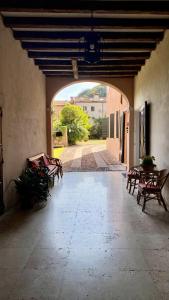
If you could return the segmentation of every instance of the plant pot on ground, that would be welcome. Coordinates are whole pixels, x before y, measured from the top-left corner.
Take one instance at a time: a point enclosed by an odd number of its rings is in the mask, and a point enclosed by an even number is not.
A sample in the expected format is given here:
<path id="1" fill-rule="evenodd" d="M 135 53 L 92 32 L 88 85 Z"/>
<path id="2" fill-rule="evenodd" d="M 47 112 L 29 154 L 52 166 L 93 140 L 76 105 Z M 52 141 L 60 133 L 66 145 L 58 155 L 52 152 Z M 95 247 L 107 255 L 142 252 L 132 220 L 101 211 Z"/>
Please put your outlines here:
<path id="1" fill-rule="evenodd" d="M 27 209 L 35 207 L 33 206 L 39 204 L 41 205 L 44 202 L 46 202 L 49 195 L 49 186 L 51 179 L 49 175 L 48 174 L 48 170 L 46 167 L 40 166 L 42 167 L 26 168 L 18 178 L 14 180 L 16 188 L 17 191 L 20 197 L 21 203 L 21 207 Z"/>

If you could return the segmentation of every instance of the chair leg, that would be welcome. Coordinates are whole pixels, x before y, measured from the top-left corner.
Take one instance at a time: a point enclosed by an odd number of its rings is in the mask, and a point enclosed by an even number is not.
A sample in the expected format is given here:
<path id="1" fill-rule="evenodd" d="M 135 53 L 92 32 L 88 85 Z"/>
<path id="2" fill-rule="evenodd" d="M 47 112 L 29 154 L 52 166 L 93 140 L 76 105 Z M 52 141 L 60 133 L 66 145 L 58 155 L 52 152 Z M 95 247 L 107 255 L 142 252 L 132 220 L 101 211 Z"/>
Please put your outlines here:
<path id="1" fill-rule="evenodd" d="M 129 179 L 128 177 L 127 182 L 126 189 L 128 189 L 129 183 Z"/>
<path id="2" fill-rule="evenodd" d="M 63 176 L 63 168 L 61 166 L 60 171 L 61 179 Z"/>
<path id="3" fill-rule="evenodd" d="M 137 198 L 137 204 L 141 204 L 140 203 L 141 194 L 140 191 L 138 191 Z"/>
<path id="4" fill-rule="evenodd" d="M 161 194 L 160 197 L 160 203 L 161 201 L 164 207 L 165 211 L 168 211 L 167 208 L 166 204 L 163 197 L 162 196 Z"/>
<path id="5" fill-rule="evenodd" d="M 132 184 L 132 180 L 130 180 L 129 185 L 129 193 L 131 193 Z"/>
<path id="6" fill-rule="evenodd" d="M 160 196 L 161 195 L 157 194 L 157 199 L 160 206 L 161 206 L 161 203 Z"/>
<path id="7" fill-rule="evenodd" d="M 144 196 L 144 200 L 142 210 L 144 212 L 146 204 L 146 196 Z"/>
<path id="8" fill-rule="evenodd" d="M 133 196 L 136 186 L 136 180 L 135 178 L 134 183 L 133 190 L 132 194 Z"/>

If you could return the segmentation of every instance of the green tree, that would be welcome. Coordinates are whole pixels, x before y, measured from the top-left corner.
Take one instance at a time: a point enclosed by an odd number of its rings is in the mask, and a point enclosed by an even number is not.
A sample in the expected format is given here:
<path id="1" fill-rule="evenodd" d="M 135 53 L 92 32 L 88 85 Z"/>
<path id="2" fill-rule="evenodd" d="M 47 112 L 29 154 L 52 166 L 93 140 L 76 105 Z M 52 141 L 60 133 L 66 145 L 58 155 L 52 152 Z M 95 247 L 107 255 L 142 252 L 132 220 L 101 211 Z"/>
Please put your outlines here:
<path id="1" fill-rule="evenodd" d="M 100 96 L 98 97 L 106 97 L 107 93 L 107 87 L 104 85 L 100 84 L 96 86 L 91 89 L 87 89 L 80 93 L 79 93 L 78 97 L 92 97 L 97 94 Z"/>
<path id="2" fill-rule="evenodd" d="M 94 120 L 93 118 L 93 123 L 90 129 L 89 138 L 92 139 L 98 139 L 102 138 L 102 118 L 95 118 Z"/>
<path id="3" fill-rule="evenodd" d="M 62 109 L 60 119 L 60 124 L 63 126 L 67 126 L 68 132 L 68 140 L 69 144 L 76 144 L 77 141 L 88 140 L 89 130 L 91 126 L 91 125 L 89 121 L 89 116 L 83 111 L 81 107 L 75 105 L 69 104 L 68 104 Z"/>

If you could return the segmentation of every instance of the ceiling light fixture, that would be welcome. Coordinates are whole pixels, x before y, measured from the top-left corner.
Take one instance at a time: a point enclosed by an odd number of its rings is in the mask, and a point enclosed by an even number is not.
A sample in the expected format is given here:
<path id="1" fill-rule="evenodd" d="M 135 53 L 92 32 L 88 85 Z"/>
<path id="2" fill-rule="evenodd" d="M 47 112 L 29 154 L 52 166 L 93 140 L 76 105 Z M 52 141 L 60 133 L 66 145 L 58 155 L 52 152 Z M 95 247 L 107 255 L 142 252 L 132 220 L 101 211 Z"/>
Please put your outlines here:
<path id="1" fill-rule="evenodd" d="M 85 61 L 90 64 L 94 64 L 99 62 L 101 58 L 101 39 L 100 34 L 94 31 L 93 13 L 92 11 L 91 13 L 91 31 L 86 33 L 83 38 L 84 44 L 84 61 Z"/>

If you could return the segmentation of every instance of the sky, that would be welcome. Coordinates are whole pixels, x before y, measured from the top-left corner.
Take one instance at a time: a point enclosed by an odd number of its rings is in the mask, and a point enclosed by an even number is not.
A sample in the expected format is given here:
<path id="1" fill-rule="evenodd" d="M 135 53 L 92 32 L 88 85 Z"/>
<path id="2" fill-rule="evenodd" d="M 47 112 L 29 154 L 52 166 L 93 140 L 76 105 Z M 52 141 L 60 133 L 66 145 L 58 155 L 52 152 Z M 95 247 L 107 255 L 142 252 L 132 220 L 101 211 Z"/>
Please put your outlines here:
<path id="1" fill-rule="evenodd" d="M 80 93 L 85 90 L 88 89 L 92 88 L 98 85 L 100 83 L 92 82 L 79 82 L 81 83 L 76 83 L 69 86 L 61 90 L 60 92 L 55 95 L 54 99 L 55 101 L 66 100 L 70 100 L 70 97 L 75 97 Z"/>

